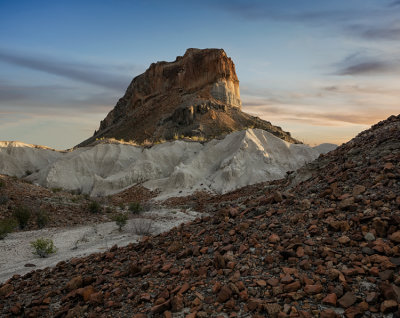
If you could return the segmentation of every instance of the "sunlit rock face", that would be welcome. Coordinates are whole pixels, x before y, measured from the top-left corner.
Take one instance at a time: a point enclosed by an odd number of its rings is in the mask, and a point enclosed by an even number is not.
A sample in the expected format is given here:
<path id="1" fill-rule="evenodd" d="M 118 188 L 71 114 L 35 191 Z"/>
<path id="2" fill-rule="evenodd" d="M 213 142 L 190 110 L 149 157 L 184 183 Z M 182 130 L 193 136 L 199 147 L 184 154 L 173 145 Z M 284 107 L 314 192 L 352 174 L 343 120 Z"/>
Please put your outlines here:
<path id="1" fill-rule="evenodd" d="M 192 48 L 187 50 L 183 56 L 178 56 L 174 62 L 160 62 L 154 63 L 142 74 L 134 78 L 123 96 L 100 124 L 99 128 L 92 137 L 79 145 L 85 146 L 100 138 L 112 138 L 128 140 L 133 140 L 140 143 L 146 140 L 155 141 L 162 139 L 168 140 L 177 136 L 200 137 L 208 139 L 251 127 L 267 130 L 280 138 L 293 143 L 298 142 L 286 132 L 268 122 L 241 112 L 241 104 L 239 82 L 232 59 L 228 57 L 223 49 L 196 49 Z"/>

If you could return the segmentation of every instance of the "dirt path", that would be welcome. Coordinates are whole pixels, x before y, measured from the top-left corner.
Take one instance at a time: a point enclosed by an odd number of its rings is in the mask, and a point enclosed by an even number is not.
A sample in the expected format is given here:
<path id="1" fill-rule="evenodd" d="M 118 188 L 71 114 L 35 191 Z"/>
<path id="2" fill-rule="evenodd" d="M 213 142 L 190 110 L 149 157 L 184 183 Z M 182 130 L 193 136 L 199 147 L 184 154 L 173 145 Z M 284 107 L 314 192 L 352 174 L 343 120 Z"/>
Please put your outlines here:
<path id="1" fill-rule="evenodd" d="M 58 262 L 99 252 L 105 251 L 114 245 L 123 246 L 133 242 L 137 242 L 143 234 L 150 227 L 149 231 L 153 234 L 164 232 L 182 223 L 185 223 L 194 219 L 201 214 L 193 211 L 182 211 L 175 209 L 162 209 L 142 213 L 139 218 L 130 219 L 121 232 L 117 228 L 116 224 L 112 222 L 103 223 L 89 226 L 82 226 L 70 228 L 52 228 L 33 231 L 13 233 L 7 236 L 4 240 L 0 240 L 0 283 L 5 281 L 15 274 L 23 275 L 35 269 L 43 268 L 56 265 Z M 52 255 L 47 258 L 40 258 L 32 253 L 33 249 L 30 245 L 30 242 L 40 237 L 52 239 L 55 245 L 58 249 L 57 253 Z"/>

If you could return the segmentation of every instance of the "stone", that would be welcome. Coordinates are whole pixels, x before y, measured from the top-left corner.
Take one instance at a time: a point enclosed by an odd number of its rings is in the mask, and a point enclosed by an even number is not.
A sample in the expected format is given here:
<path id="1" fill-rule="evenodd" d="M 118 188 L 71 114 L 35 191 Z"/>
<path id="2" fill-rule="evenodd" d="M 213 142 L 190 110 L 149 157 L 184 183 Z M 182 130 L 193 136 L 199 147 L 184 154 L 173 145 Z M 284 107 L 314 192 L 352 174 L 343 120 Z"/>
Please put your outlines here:
<path id="1" fill-rule="evenodd" d="M 83 280 L 81 275 L 80 275 L 71 279 L 66 285 L 66 289 L 70 291 L 76 290 L 77 289 L 81 287 L 83 283 Z"/>
<path id="2" fill-rule="evenodd" d="M 283 288 L 285 292 L 294 292 L 300 289 L 301 287 L 301 283 L 298 281 L 296 281 L 294 282 L 283 286 L 285 287 Z"/>
<path id="3" fill-rule="evenodd" d="M 341 236 L 338 240 L 338 242 L 344 245 L 349 243 L 350 242 L 350 238 L 347 236 Z"/>
<path id="4" fill-rule="evenodd" d="M 306 285 L 303 290 L 307 294 L 312 295 L 321 293 L 323 289 L 322 285 L 318 284 L 314 285 Z"/>
<path id="5" fill-rule="evenodd" d="M 220 303 L 223 303 L 230 299 L 231 295 L 232 297 L 232 292 L 228 286 L 222 286 L 221 290 L 219 292 L 217 297 L 217 301 Z"/>
<path id="6" fill-rule="evenodd" d="M 270 317 L 274 318 L 278 317 L 278 315 L 281 310 L 281 306 L 279 304 L 275 303 L 268 303 L 264 305 L 264 307 L 267 312 L 269 316 Z"/>
<path id="7" fill-rule="evenodd" d="M 336 306 L 337 300 L 337 295 L 334 293 L 330 293 L 332 294 L 329 294 L 325 297 L 323 298 L 322 302 L 325 304 L 333 306 Z"/>
<path id="8" fill-rule="evenodd" d="M 0 297 L 2 297 L 6 296 L 12 292 L 13 292 L 13 286 L 10 284 L 7 284 L 3 285 L 0 289 Z"/>
<path id="9" fill-rule="evenodd" d="M 366 189 L 365 186 L 359 185 L 355 185 L 357 186 L 354 186 L 352 194 L 354 195 L 352 196 L 356 196 L 361 194 L 365 192 Z"/>
<path id="10" fill-rule="evenodd" d="M 364 235 L 364 239 L 367 241 L 374 241 L 375 239 L 375 237 L 373 233 L 369 232 Z"/>
<path id="11" fill-rule="evenodd" d="M 355 295 L 351 292 L 346 292 L 338 301 L 339 305 L 342 307 L 347 308 L 351 307 L 356 301 L 357 299 Z"/>
<path id="12" fill-rule="evenodd" d="M 271 234 L 268 239 L 269 242 L 272 243 L 276 243 L 280 241 L 280 237 L 276 234 Z"/>
<path id="13" fill-rule="evenodd" d="M 390 240 L 396 243 L 400 243 L 400 231 L 398 231 L 393 233 L 389 236 L 389 238 Z"/>
<path id="14" fill-rule="evenodd" d="M 395 311 L 398 307 L 398 303 L 394 300 L 385 300 L 385 301 L 381 303 L 380 310 L 382 313 L 386 313 Z"/>

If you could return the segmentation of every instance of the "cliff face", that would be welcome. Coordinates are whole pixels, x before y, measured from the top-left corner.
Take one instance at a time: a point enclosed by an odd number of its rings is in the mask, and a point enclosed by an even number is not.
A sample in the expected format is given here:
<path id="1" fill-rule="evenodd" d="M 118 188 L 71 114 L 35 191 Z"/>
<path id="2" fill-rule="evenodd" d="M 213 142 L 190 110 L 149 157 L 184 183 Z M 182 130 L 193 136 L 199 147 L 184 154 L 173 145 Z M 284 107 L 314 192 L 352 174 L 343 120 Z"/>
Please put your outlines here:
<path id="1" fill-rule="evenodd" d="M 264 129 L 289 142 L 297 142 L 287 133 L 265 121 L 241 112 L 241 105 L 239 83 L 235 70 L 235 65 L 222 49 L 188 49 L 184 55 L 177 57 L 174 62 L 160 62 L 154 63 L 142 74 L 133 79 L 125 94 L 100 124 L 99 130 L 93 136 L 79 145 L 83 146 L 89 144 L 98 138 L 114 138 L 142 142 L 147 139 L 153 141 L 161 139 L 171 139 L 175 136 L 200 136 L 206 139 L 250 127 Z"/>

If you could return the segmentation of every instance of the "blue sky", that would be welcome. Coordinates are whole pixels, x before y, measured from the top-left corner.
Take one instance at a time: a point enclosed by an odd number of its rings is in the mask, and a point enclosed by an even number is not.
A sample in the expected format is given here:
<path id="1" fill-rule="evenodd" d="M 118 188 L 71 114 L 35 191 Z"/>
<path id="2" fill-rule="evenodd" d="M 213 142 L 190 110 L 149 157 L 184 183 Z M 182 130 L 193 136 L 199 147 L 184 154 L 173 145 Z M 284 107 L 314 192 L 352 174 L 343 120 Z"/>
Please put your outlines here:
<path id="1" fill-rule="evenodd" d="M 100 1 L 12 1 L 0 0 L 0 140 L 16 140 L 63 149 L 73 146 L 92 134 L 106 114 L 123 94 L 133 77 L 143 72 L 152 62 L 164 60 L 171 61 L 190 47 L 206 48 L 210 47 L 223 48 L 235 63 L 240 82 L 243 110 L 256 115 L 292 132 L 294 136 L 310 144 L 325 142 L 343 143 L 376 122 L 399 112 L 400 60 L 400 1 L 384 0 L 319 1 L 315 0 L 213 1 Z"/>

